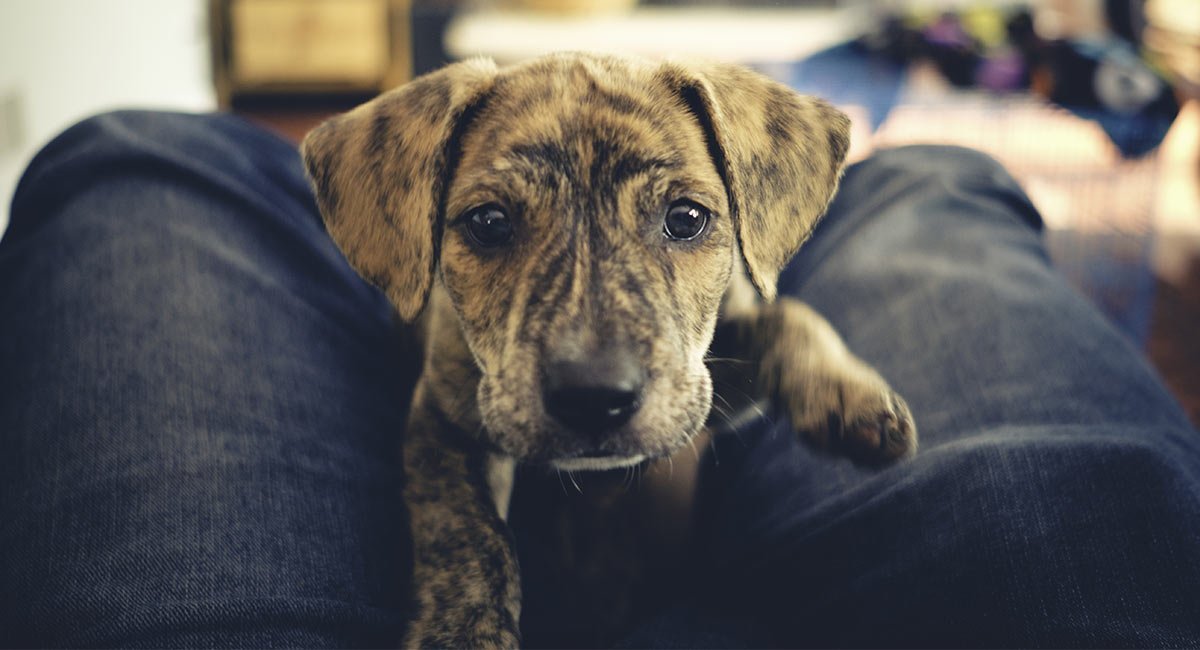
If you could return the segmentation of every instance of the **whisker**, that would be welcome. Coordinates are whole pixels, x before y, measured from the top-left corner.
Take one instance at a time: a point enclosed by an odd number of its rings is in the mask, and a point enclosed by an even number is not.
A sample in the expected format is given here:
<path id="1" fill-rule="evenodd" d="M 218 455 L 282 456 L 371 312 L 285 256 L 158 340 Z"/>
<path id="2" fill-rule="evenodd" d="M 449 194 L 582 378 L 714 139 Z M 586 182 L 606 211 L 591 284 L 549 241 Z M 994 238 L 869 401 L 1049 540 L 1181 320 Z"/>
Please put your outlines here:
<path id="1" fill-rule="evenodd" d="M 758 418 L 764 418 L 766 414 L 760 405 L 760 400 L 734 386 L 728 386 L 728 388 L 738 392 L 747 400 L 748 408 L 752 410 Z M 713 392 L 714 397 L 720 398 L 726 405 L 729 405 L 728 400 L 718 392 Z"/>
<path id="2" fill-rule="evenodd" d="M 726 417 L 727 421 L 732 419 L 732 417 L 736 412 L 734 408 L 727 401 L 722 398 L 721 400 L 724 404 L 720 404 L 713 402 L 711 406 L 711 409 Z"/>
<path id="3" fill-rule="evenodd" d="M 721 386 L 723 390 L 731 390 L 740 394 L 740 396 L 751 402 L 756 401 L 756 395 L 747 392 L 737 385 L 731 383 L 723 382 L 722 381 Z M 714 395 L 720 395 L 721 393 L 715 390 L 713 392 Z M 724 399 L 723 395 L 721 399 Z"/>
<path id="4" fill-rule="evenodd" d="M 579 485 L 576 481 L 574 476 L 574 472 L 568 470 L 567 474 L 570 481 L 577 491 L 578 493 L 582 494 L 583 492 Z"/>
<path id="5" fill-rule="evenodd" d="M 712 411 L 714 412 L 723 419 L 725 424 L 731 426 L 735 425 L 735 420 L 729 412 L 722 407 L 716 404 L 712 404 Z"/>
<path id="6" fill-rule="evenodd" d="M 713 397 L 720 400 L 725 406 L 731 410 L 733 410 L 733 408 L 729 401 L 725 397 L 719 393 L 714 391 L 713 393 Z"/>

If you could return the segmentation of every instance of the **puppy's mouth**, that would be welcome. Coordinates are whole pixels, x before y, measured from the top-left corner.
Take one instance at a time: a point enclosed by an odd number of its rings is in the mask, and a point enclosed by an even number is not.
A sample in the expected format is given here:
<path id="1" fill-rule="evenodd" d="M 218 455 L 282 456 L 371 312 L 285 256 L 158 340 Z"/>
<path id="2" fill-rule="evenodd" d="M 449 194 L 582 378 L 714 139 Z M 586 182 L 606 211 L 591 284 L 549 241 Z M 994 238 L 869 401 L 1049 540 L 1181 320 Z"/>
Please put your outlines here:
<path id="1" fill-rule="evenodd" d="M 644 462 L 647 458 L 644 454 L 637 454 L 630 456 L 621 456 L 594 454 L 586 454 L 578 456 L 554 460 L 550 463 L 555 469 L 567 471 L 600 471 L 632 467 Z"/>
<path id="2" fill-rule="evenodd" d="M 591 420 L 584 422 L 583 428 L 573 427 L 570 416 L 564 421 L 548 408 L 537 387 L 513 381 L 502 381 L 503 377 L 486 375 L 481 382 L 478 401 L 483 428 L 490 444 L 523 464 L 568 471 L 604 471 L 630 468 L 651 460 L 669 455 L 685 444 L 703 428 L 708 411 L 711 389 L 707 374 L 695 374 L 671 382 L 659 381 L 642 390 L 643 402 L 631 417 L 606 421 L 607 429 L 589 428 Z M 591 419 L 604 418 L 594 414 Z"/>

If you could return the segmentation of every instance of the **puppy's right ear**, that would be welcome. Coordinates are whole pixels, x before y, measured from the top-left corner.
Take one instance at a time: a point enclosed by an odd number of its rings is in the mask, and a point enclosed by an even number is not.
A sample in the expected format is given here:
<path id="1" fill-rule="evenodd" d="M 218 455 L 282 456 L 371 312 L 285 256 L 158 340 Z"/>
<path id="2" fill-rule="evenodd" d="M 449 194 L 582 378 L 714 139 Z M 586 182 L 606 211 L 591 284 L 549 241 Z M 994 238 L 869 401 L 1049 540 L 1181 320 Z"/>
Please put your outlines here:
<path id="1" fill-rule="evenodd" d="M 789 88 L 742 67 L 725 64 L 693 66 L 665 62 L 658 70 L 659 78 L 675 91 L 705 132 L 713 160 L 725 183 L 742 258 L 748 275 L 761 296 L 768 301 L 776 298 L 778 275 L 809 235 L 826 209 L 838 185 L 850 141 L 850 121 L 843 113 L 818 98 L 800 95 Z"/>
<path id="2" fill-rule="evenodd" d="M 384 291 L 405 321 L 415 320 L 425 305 L 434 277 L 442 228 L 440 214 L 443 185 L 450 171 L 452 149 L 463 124 L 490 88 L 497 71 L 494 62 L 478 59 L 451 65 L 384 94 L 347 113 L 328 120 L 309 133 L 301 145 L 301 153 L 328 231 L 358 274 Z"/>

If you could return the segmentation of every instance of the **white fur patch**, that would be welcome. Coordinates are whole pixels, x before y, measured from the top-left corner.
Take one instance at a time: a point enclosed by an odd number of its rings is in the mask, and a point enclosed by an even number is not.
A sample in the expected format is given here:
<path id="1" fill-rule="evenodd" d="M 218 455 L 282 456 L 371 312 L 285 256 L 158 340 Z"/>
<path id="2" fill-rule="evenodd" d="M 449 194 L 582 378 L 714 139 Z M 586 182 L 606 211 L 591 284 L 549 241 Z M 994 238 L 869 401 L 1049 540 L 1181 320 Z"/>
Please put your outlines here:
<path id="1" fill-rule="evenodd" d="M 646 459 L 645 455 L 638 455 L 626 457 L 575 458 L 556 460 L 552 462 L 554 468 L 565 471 L 597 471 L 615 469 L 637 465 Z"/>

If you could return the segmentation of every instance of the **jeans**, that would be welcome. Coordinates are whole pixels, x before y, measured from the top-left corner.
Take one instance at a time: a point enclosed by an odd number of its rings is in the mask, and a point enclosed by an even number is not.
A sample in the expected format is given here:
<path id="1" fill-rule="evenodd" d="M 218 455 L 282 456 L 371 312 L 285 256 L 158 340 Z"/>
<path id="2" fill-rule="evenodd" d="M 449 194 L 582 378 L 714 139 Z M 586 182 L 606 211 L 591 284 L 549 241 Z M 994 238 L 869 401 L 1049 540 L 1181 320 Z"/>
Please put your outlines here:
<path id="1" fill-rule="evenodd" d="M 386 299 L 353 273 L 322 228 L 294 147 L 234 117 L 121 112 L 91 118 L 65 132 L 33 160 L 14 197 L 10 227 L 0 244 L 0 641 L 10 646 L 380 646 L 396 640 L 405 620 L 407 556 L 396 453 L 409 374 Z M 813 305 L 907 398 L 922 433 L 922 449 L 914 459 L 876 472 L 803 448 L 784 420 L 766 415 L 716 444 L 717 467 L 705 476 L 696 591 L 632 634 L 627 645 L 1180 646 L 1200 644 L 1200 437 L 1134 348 L 1054 272 L 1041 245 L 1039 215 L 997 163 L 971 151 L 936 146 L 889 150 L 849 169 L 829 214 L 782 277 L 781 290 Z"/>

